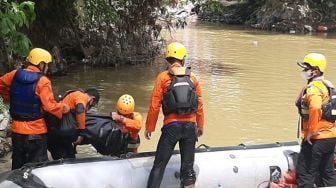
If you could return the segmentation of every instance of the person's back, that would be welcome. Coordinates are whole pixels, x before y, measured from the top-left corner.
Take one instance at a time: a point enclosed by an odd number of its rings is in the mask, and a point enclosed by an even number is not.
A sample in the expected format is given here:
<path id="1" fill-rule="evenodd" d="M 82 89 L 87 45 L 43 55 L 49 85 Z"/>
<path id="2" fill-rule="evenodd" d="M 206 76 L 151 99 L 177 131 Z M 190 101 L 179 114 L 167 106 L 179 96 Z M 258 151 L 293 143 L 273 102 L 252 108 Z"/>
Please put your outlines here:
<path id="1" fill-rule="evenodd" d="M 57 103 L 54 98 L 50 80 L 45 75 L 48 69 L 48 65 L 52 60 L 51 54 L 46 50 L 38 48 L 34 48 L 30 52 L 27 58 L 29 64 L 27 68 L 14 70 L 0 77 L 0 95 L 10 102 L 10 113 L 13 120 L 12 123 L 12 142 L 13 146 L 12 163 L 12 169 L 20 168 L 24 164 L 28 162 L 38 162 L 48 160 L 47 155 L 46 137 L 47 129 L 43 116 L 44 111 L 54 114 L 56 117 L 61 118 L 63 113 L 69 112 L 68 106 L 61 103 Z"/>
<path id="2" fill-rule="evenodd" d="M 179 142 L 181 158 L 181 171 L 180 173 L 181 185 L 185 187 L 193 187 L 196 180 L 195 172 L 193 168 L 194 160 L 195 147 L 197 136 L 201 136 L 203 133 L 204 118 L 203 107 L 202 93 L 200 85 L 194 74 L 190 73 L 190 67 L 187 68 L 183 67 L 186 53 L 185 47 L 179 43 L 172 43 L 168 45 L 165 56 L 170 65 L 169 69 L 159 74 L 156 81 L 152 94 L 146 121 L 146 129 L 144 134 L 146 139 L 150 139 L 152 133 L 155 129 L 161 105 L 164 116 L 164 120 L 161 134 L 156 153 L 154 164 L 148 180 L 147 188 L 158 188 L 162 180 L 165 168 L 173 152 L 176 143 Z"/>
<path id="3" fill-rule="evenodd" d="M 85 128 L 85 112 L 87 112 L 91 107 L 89 103 L 92 102 L 91 97 L 90 95 L 86 94 L 84 90 L 74 90 L 65 96 L 62 100 L 62 102 L 66 104 L 70 107 L 70 111 L 71 111 L 75 114 L 77 122 L 77 126 L 79 130 L 84 130 Z"/>
<path id="4" fill-rule="evenodd" d="M 99 101 L 100 96 L 98 91 L 94 88 L 89 88 L 85 90 L 77 89 L 68 91 L 63 97 L 61 101 L 70 107 L 70 111 L 76 122 L 77 132 L 75 135 L 63 136 L 56 132 L 48 135 L 48 149 L 52 155 L 53 159 L 68 158 L 75 158 L 75 154 L 76 152 L 73 143 L 77 144 L 81 144 L 83 140 L 82 134 L 85 130 L 85 126 L 86 112 L 92 107 L 96 105 Z"/>

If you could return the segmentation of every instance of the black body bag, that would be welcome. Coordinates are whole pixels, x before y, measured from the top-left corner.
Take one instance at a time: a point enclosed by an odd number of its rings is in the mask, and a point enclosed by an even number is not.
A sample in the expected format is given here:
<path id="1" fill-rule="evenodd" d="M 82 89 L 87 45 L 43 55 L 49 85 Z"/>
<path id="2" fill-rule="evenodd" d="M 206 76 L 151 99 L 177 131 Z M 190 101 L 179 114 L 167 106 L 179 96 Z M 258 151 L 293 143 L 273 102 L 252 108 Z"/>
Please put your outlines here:
<path id="1" fill-rule="evenodd" d="M 70 113 L 63 114 L 63 116 L 61 120 L 59 131 L 59 134 L 64 137 L 70 137 L 77 136 L 78 132 L 77 131 L 76 121 L 74 113 L 68 112 Z"/>
<path id="2" fill-rule="evenodd" d="M 74 113 L 70 112 L 69 113 L 63 114 L 62 119 L 59 119 L 55 116 L 49 113 L 44 114 L 44 118 L 46 122 L 48 130 L 48 134 L 53 135 L 58 135 L 64 138 L 69 140 L 74 141 L 77 139 L 78 133 L 77 127 L 76 125 L 76 121 Z"/>
<path id="3" fill-rule="evenodd" d="M 123 151 L 127 143 L 126 140 L 126 136 L 122 132 L 120 128 L 110 116 L 103 116 L 87 114 L 86 117 L 86 130 L 80 135 L 84 136 L 84 142 L 93 146 L 100 154 L 105 155 L 113 155 L 117 156 Z"/>

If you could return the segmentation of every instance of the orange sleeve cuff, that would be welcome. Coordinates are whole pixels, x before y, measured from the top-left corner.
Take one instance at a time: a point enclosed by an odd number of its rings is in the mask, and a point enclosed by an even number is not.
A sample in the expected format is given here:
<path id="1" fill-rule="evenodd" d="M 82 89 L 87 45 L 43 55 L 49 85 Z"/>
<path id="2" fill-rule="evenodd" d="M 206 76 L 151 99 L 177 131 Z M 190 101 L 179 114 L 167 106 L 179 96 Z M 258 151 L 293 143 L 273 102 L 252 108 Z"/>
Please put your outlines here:
<path id="1" fill-rule="evenodd" d="M 77 125 L 79 129 L 85 129 L 85 113 L 84 112 L 76 115 L 76 119 Z"/>

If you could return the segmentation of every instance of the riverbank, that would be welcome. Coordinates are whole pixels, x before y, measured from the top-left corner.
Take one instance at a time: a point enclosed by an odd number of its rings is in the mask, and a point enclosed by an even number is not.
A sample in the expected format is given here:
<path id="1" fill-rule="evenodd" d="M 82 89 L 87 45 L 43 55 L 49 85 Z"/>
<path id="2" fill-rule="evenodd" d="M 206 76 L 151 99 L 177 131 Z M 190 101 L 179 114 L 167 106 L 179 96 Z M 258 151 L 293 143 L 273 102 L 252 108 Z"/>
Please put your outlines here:
<path id="1" fill-rule="evenodd" d="M 236 1 L 217 1 L 201 5 L 198 16 L 200 20 L 212 22 L 228 24 L 245 25 L 256 29 L 274 31 L 288 33 L 332 32 L 336 32 L 336 5 L 331 1 L 324 1 L 321 3 L 316 3 L 312 1 L 303 1 L 299 0 L 289 1 L 268 0 L 263 3 L 256 1 Z"/>

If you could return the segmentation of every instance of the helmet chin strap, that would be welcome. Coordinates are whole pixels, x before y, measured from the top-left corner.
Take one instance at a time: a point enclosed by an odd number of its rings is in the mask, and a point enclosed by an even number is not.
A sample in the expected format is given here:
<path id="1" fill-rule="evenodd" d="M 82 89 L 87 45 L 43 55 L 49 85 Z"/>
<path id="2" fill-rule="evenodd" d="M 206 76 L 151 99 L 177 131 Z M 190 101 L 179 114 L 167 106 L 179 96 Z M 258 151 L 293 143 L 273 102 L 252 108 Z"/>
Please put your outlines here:
<path id="1" fill-rule="evenodd" d="M 310 82 L 315 78 L 320 76 L 317 71 L 318 70 L 315 70 L 311 71 L 311 76 L 308 80 L 308 82 Z"/>
<path id="2" fill-rule="evenodd" d="M 40 69 L 42 74 L 45 75 L 46 75 L 46 64 L 41 62 L 40 65 Z"/>
<path id="3" fill-rule="evenodd" d="M 183 58 L 181 62 L 181 65 L 184 66 L 185 62 L 185 58 Z"/>

